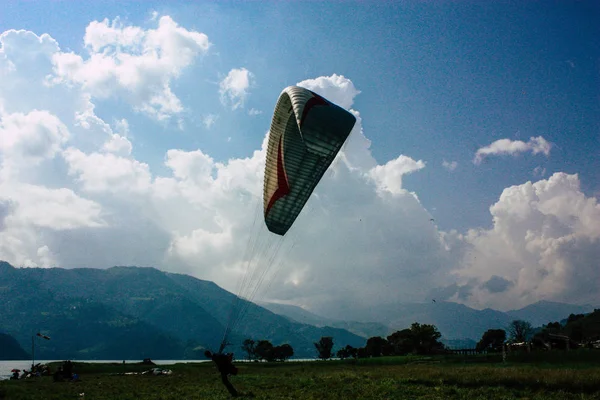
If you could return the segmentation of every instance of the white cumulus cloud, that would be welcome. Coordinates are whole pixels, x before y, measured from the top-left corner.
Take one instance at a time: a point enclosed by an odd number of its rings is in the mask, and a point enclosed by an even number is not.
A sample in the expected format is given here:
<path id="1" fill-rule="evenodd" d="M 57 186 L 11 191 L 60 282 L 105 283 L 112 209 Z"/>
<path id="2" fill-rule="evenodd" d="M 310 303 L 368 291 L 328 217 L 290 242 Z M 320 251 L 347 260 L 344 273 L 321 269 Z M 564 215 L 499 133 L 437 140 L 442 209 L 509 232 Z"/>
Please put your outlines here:
<path id="1" fill-rule="evenodd" d="M 403 193 L 402 182 L 402 176 L 419 170 L 425 168 L 425 164 L 422 160 L 416 161 L 409 157 L 402 155 L 397 158 L 388 162 L 384 165 L 378 165 L 369 171 L 369 175 L 377 184 L 378 191 L 387 191 L 393 194 L 398 194 Z"/>
<path id="2" fill-rule="evenodd" d="M 46 111 L 33 110 L 27 114 L 17 113 L 5 115 L 0 115 L 0 150 L 9 158 L 19 157 L 28 162 L 37 162 L 47 158 L 52 158 L 60 151 L 61 147 L 69 138 L 69 132 L 66 126 L 55 116 Z"/>
<path id="3" fill-rule="evenodd" d="M 130 155 L 132 150 L 132 144 L 126 137 L 116 134 L 112 134 L 110 138 L 107 140 L 103 146 L 103 150 L 108 152 L 117 154 Z"/>
<path id="4" fill-rule="evenodd" d="M 196 57 L 206 53 L 211 45 L 206 34 L 181 28 L 170 16 L 162 16 L 158 21 L 158 28 L 145 30 L 135 26 L 124 26 L 118 18 L 111 22 L 107 19 L 89 23 L 83 40 L 89 55 L 85 58 L 73 52 L 58 52 L 53 55 L 55 82 L 70 82 L 81 85 L 83 89 L 100 98 L 115 96 L 125 98 L 136 109 L 161 120 L 182 112 L 183 106 L 177 96 L 172 92 L 171 80 L 179 76 L 184 69 L 193 63 Z"/>
<path id="5" fill-rule="evenodd" d="M 0 258 L 19 266 L 108 267 L 115 265 L 151 266 L 215 281 L 224 288 L 234 291 L 252 254 L 259 265 L 267 265 L 279 247 L 272 269 L 257 297 L 306 306 L 314 310 L 344 318 L 347 306 L 358 302 L 370 306 L 397 301 L 420 301 L 431 291 L 444 286 L 448 297 L 475 306 L 517 307 L 542 298 L 570 301 L 597 301 L 600 212 L 596 199 L 582 193 L 578 176 L 556 173 L 547 179 L 506 188 L 491 210 L 492 229 L 472 229 L 465 233 L 439 231 L 418 198 L 404 187 L 403 177 L 426 168 L 425 162 L 401 153 L 382 161 L 374 158 L 360 112 L 352 107 L 360 92 L 349 77 L 335 74 L 298 82 L 348 110 L 358 118 L 352 133 L 288 234 L 283 238 L 266 231 L 262 217 L 262 194 L 266 141 L 240 157 L 218 157 L 204 148 L 190 148 L 185 142 L 164 151 L 162 166 L 138 155 L 137 143 L 150 143 L 148 125 L 138 121 L 131 129 L 121 115 L 103 116 L 94 106 L 97 99 L 126 101 L 135 109 L 162 119 L 178 113 L 185 107 L 171 91 L 171 82 L 211 46 L 205 35 L 182 27 L 164 15 L 155 30 L 123 25 L 118 21 L 91 22 L 85 34 L 85 54 L 61 52 L 57 43 L 48 34 L 37 35 L 23 30 L 0 33 L 0 99 L 2 124 L 0 130 Z M 226 102 L 233 108 L 243 106 L 253 79 L 246 69 L 228 74 L 221 86 Z M 478 152 L 481 158 L 494 154 L 515 154 L 522 151 L 548 154 L 551 146 L 541 137 L 526 142 L 496 142 Z M 209 110 L 194 110 L 199 121 Z M 48 84 L 47 75 L 58 77 Z M 15 162 L 29 158 L 38 162 Z"/>
<path id="6" fill-rule="evenodd" d="M 561 173 L 556 173 L 547 179 L 506 188 L 498 200 L 490 209 L 494 224 L 490 230 L 471 230 L 462 238 L 469 248 L 461 267 L 455 271 L 463 285 L 463 294 L 456 293 L 452 299 L 481 307 L 493 306 L 508 309 L 522 306 L 542 299 L 578 303 L 586 302 L 597 303 L 600 299 L 596 287 L 600 277 L 600 205 L 594 197 L 587 197 L 581 190 L 578 176 Z M 499 280 L 493 276 L 502 278 L 506 283 L 501 290 L 490 290 L 490 280 Z"/>
<path id="7" fill-rule="evenodd" d="M 23 184 L 17 185 L 5 185 L 0 186 L 5 196 L 10 192 L 10 200 L 15 203 L 14 210 L 7 220 L 7 224 L 15 223 L 47 228 L 58 230 L 71 229 L 79 227 L 101 227 L 104 223 L 101 217 L 101 206 L 95 202 L 82 198 L 70 189 L 51 189 L 39 186 Z"/>
<path id="8" fill-rule="evenodd" d="M 226 77 L 220 82 L 219 89 L 221 97 L 221 102 L 225 105 L 230 105 L 233 110 L 244 106 L 245 101 L 249 93 L 249 89 L 253 83 L 253 74 L 245 68 L 235 68 L 230 70 Z"/>
<path id="9" fill-rule="evenodd" d="M 541 136 L 536 137 L 531 137 L 529 141 L 525 142 L 518 140 L 514 141 L 509 139 L 502 139 L 495 141 L 489 145 L 481 148 L 477 150 L 473 162 L 476 164 L 480 164 L 483 160 L 485 158 L 491 155 L 516 155 L 519 153 L 530 151 L 534 154 L 542 153 L 547 156 L 549 156 L 552 145 L 545 139 Z"/>
<path id="10" fill-rule="evenodd" d="M 86 154 L 75 148 L 69 148 L 64 151 L 63 155 L 69 167 L 69 175 L 76 177 L 77 181 L 82 183 L 83 190 L 94 192 L 142 192 L 149 189 L 151 181 L 151 176 L 148 165 L 132 159 L 121 157 L 111 153 L 98 153 Z"/>
<path id="11" fill-rule="evenodd" d="M 343 108 L 349 109 L 353 106 L 354 99 L 360 92 L 356 88 L 351 80 L 342 75 L 334 74 L 328 77 L 324 76 L 313 79 L 309 79 L 298 83 L 297 85 L 308 89 L 320 94 L 325 93 L 327 99 Z"/>

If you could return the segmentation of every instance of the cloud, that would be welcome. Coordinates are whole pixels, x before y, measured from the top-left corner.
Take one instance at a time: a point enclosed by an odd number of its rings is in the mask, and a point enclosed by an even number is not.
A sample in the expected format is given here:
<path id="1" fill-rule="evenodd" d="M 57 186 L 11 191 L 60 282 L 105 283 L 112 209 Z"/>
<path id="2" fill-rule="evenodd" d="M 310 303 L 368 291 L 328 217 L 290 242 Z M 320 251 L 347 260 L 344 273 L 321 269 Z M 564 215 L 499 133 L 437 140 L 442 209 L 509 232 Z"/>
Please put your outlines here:
<path id="1" fill-rule="evenodd" d="M 170 16 L 163 16 L 158 19 L 158 28 L 145 30 L 135 26 L 124 26 L 118 17 L 110 23 L 107 19 L 100 21 L 93 21 L 88 26 L 83 40 L 88 54 L 87 59 L 73 52 L 56 52 L 52 58 L 55 76 L 53 83 L 67 82 L 80 85 L 84 90 L 101 99 L 113 96 L 125 98 L 136 110 L 147 114 L 159 120 L 163 120 L 182 112 L 183 107 L 177 96 L 172 92 L 171 81 L 180 75 L 185 68 L 192 64 L 196 57 L 206 53 L 211 45 L 206 34 L 181 28 Z"/>
<path id="2" fill-rule="evenodd" d="M 273 266 L 256 297 L 305 306 L 321 313 L 346 318 L 347 305 L 359 303 L 373 307 L 385 302 L 426 300 L 429 293 L 475 306 L 514 307 L 541 299 L 597 302 L 600 213 L 596 199 L 583 195 L 577 175 L 556 173 L 547 179 L 506 188 L 491 210 L 492 229 L 472 229 L 464 233 L 439 231 L 416 195 L 403 186 L 404 176 L 426 169 L 426 163 L 407 154 L 396 154 L 384 161 L 375 160 L 360 112 L 352 108 L 360 92 L 349 77 L 335 74 L 298 82 L 347 109 L 358 118 L 352 133 L 285 238 L 266 232 L 262 218 L 262 193 L 266 140 L 243 156 L 226 158 L 186 143 L 165 150 L 162 166 L 135 146 L 148 138 L 152 121 L 143 118 L 132 128 L 119 116 L 106 118 L 94 105 L 100 99 L 113 106 L 126 101 L 135 109 L 171 117 L 179 108 L 158 105 L 169 104 L 167 86 L 208 47 L 203 35 L 178 26 L 171 18 L 162 16 L 155 31 L 103 21 L 91 23 L 85 34 L 86 54 L 62 53 L 53 38 L 24 31 L 10 31 L 0 34 L 0 97 L 3 137 L 0 155 L 0 258 L 19 266 L 108 267 L 115 265 L 151 266 L 214 281 L 234 292 L 248 265 Z M 549 153 L 545 140 L 538 138 L 505 153 L 524 151 Z M 252 79 L 242 91 L 224 91 L 228 105 L 241 107 Z M 480 157 L 498 153 L 507 146 L 493 144 Z M 225 87 L 245 87 L 233 78 Z M 195 110 L 199 119 L 209 110 Z M 48 83 L 47 75 L 60 78 Z M 142 82 L 154 82 L 142 90 Z M 106 63 L 106 69 L 91 68 Z"/>
<path id="3" fill-rule="evenodd" d="M 288 263 L 282 265 L 276 260 L 273 267 L 277 273 L 267 291 L 261 293 L 272 298 L 290 300 L 317 306 L 333 302 L 331 312 L 335 312 L 335 304 L 352 299 L 357 294 L 346 289 L 356 285 L 365 286 L 358 296 L 360 301 L 383 301 L 381 281 L 372 276 L 387 276 L 385 285 L 404 281 L 409 277 L 429 288 L 429 279 L 435 280 L 446 252 L 442 242 L 430 224 L 428 215 L 415 196 L 402 189 L 402 175 L 424 168 L 424 163 L 402 154 L 382 165 L 377 164 L 367 147 L 360 125 L 353 133 L 356 144 L 344 148 L 344 153 L 326 176 L 295 226 L 295 233 L 284 240 L 280 256 L 287 254 Z M 262 180 L 266 141 L 250 157 L 217 162 L 202 150 L 187 151 L 173 148 L 166 153 L 165 163 L 172 175 L 155 176 L 144 204 L 147 209 L 137 208 L 166 232 L 171 233 L 162 265 L 166 268 L 213 280 L 233 291 L 242 275 L 248 241 L 254 239 L 263 242 L 252 254 L 263 263 L 267 263 L 277 237 L 265 231 L 261 219 Z M 349 90 L 351 81 L 332 77 L 333 81 L 342 83 L 336 92 L 336 85 L 324 85 L 321 94 L 327 92 L 352 105 L 352 99 L 343 99 L 343 92 L 352 97 L 358 92 Z M 417 285 L 398 294 L 407 300 L 424 288 Z M 330 230 L 332 226 L 348 235 L 336 235 Z M 342 275 L 349 275 L 343 282 L 333 283 Z M 291 252 L 292 243 L 301 253 Z M 398 268 L 398 260 L 403 260 L 403 268 Z M 423 261 L 428 267 L 415 267 Z M 350 267 L 354 274 L 344 274 Z M 319 268 L 324 262 L 331 267 Z"/>
<path id="4" fill-rule="evenodd" d="M 102 206 L 95 202 L 81 197 L 71 190 L 64 188 L 54 189 L 36 185 L 5 181 L 0 183 L 0 258 L 12 263 L 17 266 L 32 267 L 39 267 L 58 266 L 55 256 L 45 242 L 65 231 L 89 228 L 97 230 L 106 226 L 102 213 Z"/>
<path id="5" fill-rule="evenodd" d="M 284 266 L 274 261 L 273 268 L 280 271 L 273 279 L 268 296 L 280 300 L 292 301 L 317 307 L 329 304 L 329 312 L 337 313 L 336 307 L 342 301 L 362 301 L 367 302 L 388 301 L 391 291 L 381 291 L 382 281 L 373 276 L 387 276 L 385 286 L 411 278 L 424 284 L 430 279 L 435 280 L 446 252 L 441 240 L 429 223 L 429 216 L 414 196 L 402 189 L 402 175 L 424 168 L 424 163 L 403 155 L 378 166 L 368 148 L 368 144 L 359 122 L 340 157 L 323 179 L 310 202 L 290 233 L 290 239 L 284 240 L 279 255 L 287 260 Z M 219 164 L 202 152 L 174 152 L 167 157 L 167 164 L 173 169 L 174 179 L 169 179 L 169 193 L 176 187 L 190 202 L 195 201 L 198 208 L 215 215 L 210 218 L 212 227 L 206 222 L 202 229 L 190 229 L 187 234 L 180 234 L 172 244 L 169 253 L 173 264 L 188 264 L 190 269 L 197 265 L 200 257 L 214 267 L 210 277 L 231 288 L 241 276 L 242 266 L 249 261 L 243 258 L 248 240 L 260 240 L 263 244 L 262 251 L 268 249 L 277 238 L 265 231 L 260 219 L 260 200 L 265 147 L 251 157 Z M 349 105 L 357 93 L 350 80 L 336 75 L 299 83 L 328 98 L 336 98 L 339 103 Z M 398 296 L 408 299 L 424 288 L 416 284 L 411 290 L 407 288 Z M 346 289 L 357 285 L 362 287 L 360 294 Z M 269 263 L 261 258 L 259 249 L 256 262 Z M 425 258 L 426 268 L 415 267 Z M 289 250 L 293 242 L 299 253 Z M 399 260 L 406 260 L 400 269 L 397 264 Z M 330 230 L 334 226 L 339 235 Z"/>
<path id="6" fill-rule="evenodd" d="M 366 172 L 378 165 L 370 150 L 371 142 L 364 134 L 362 127 L 362 119 L 359 112 L 351 108 L 354 102 L 354 98 L 361 93 L 355 87 L 351 80 L 342 75 L 334 74 L 328 77 L 320 77 L 313 79 L 308 79 L 297 83 L 297 86 L 304 87 L 349 110 L 357 119 L 353 129 L 339 154 L 338 158 L 349 168 Z"/>
<path id="7" fill-rule="evenodd" d="M 533 176 L 536 177 L 544 177 L 546 174 L 546 168 L 540 167 L 542 166 L 537 166 L 533 171 Z"/>
<path id="8" fill-rule="evenodd" d="M 10 201 L 14 203 L 14 211 L 5 220 L 7 225 L 15 223 L 59 230 L 72 229 L 80 227 L 101 227 L 105 224 L 101 217 L 101 206 L 95 202 L 82 198 L 71 190 L 63 188 L 57 189 L 46 188 L 39 186 L 23 184 L 17 185 L 5 185 L 0 186 L 4 195 L 10 192 Z"/>
<path id="9" fill-rule="evenodd" d="M 234 69 L 230 70 L 226 77 L 220 82 L 219 91 L 221 98 L 221 102 L 225 105 L 231 105 L 231 109 L 243 108 L 245 100 L 249 94 L 248 90 L 253 83 L 254 77 L 252 73 L 245 68 Z"/>
<path id="10" fill-rule="evenodd" d="M 212 158 L 204 153 L 200 150 L 190 152 L 172 149 L 167 152 L 167 157 L 165 164 L 172 170 L 175 177 L 184 180 L 189 180 L 201 186 L 212 181 L 212 171 L 214 167 L 214 162 Z"/>
<path id="11" fill-rule="evenodd" d="M 110 153 L 127 155 L 131 154 L 132 149 L 132 145 L 130 141 L 125 137 L 121 136 L 117 134 L 113 134 L 109 140 L 103 145 L 103 150 Z"/>
<path id="12" fill-rule="evenodd" d="M 133 215 L 128 204 L 138 202 L 130 194 L 123 202 L 113 190 L 121 189 L 128 194 L 141 185 L 135 183 L 143 180 L 143 165 L 132 159 L 125 159 L 116 155 L 129 156 L 133 145 L 126 137 L 129 131 L 127 121 L 123 119 L 115 121 L 114 129 L 95 114 L 95 106 L 88 91 L 80 85 L 73 86 L 67 81 L 49 83 L 46 77 L 54 75 L 53 56 L 60 52 L 57 42 L 47 34 L 38 35 L 24 30 L 9 30 L 0 34 L 0 143 L 0 258 L 19 266 L 43 266 L 56 265 L 71 267 L 87 265 L 101 267 L 118 264 L 117 260 L 138 260 L 147 262 L 161 258 L 154 249 L 136 250 L 133 246 L 123 247 L 138 238 L 161 237 L 168 244 L 168 237 L 163 230 Z M 127 163 L 137 167 L 139 180 L 130 179 L 124 183 L 128 175 L 118 169 L 127 169 Z M 166 252 L 166 247 L 156 242 L 156 248 Z M 102 245 L 112 240 L 110 249 Z M 129 168 L 130 172 L 136 172 L 136 168 Z"/>
<path id="13" fill-rule="evenodd" d="M 214 125 L 218 118 L 218 115 L 212 114 L 208 114 L 202 118 L 202 122 L 206 129 L 209 129 Z"/>
<path id="14" fill-rule="evenodd" d="M 552 145 L 541 136 L 536 137 L 531 137 L 527 143 L 519 140 L 513 141 L 509 139 L 500 139 L 487 146 L 478 149 L 473 162 L 477 165 L 481 163 L 485 157 L 492 155 L 516 155 L 520 153 L 530 151 L 534 154 L 542 153 L 547 156 L 549 156 Z"/>
<path id="15" fill-rule="evenodd" d="M 112 153 L 116 155 L 128 156 L 132 153 L 133 146 L 130 140 L 126 137 L 129 132 L 129 126 L 127 120 L 123 119 L 115 121 L 115 131 L 120 133 L 113 133 L 113 131 L 108 124 L 104 123 L 106 132 L 108 137 L 102 146 L 102 151 Z"/>
<path id="16" fill-rule="evenodd" d="M 388 162 L 384 165 L 378 165 L 371 169 L 367 174 L 376 182 L 378 191 L 386 191 L 393 194 L 398 194 L 406 192 L 402 187 L 402 176 L 419 170 L 425 168 L 425 164 L 422 160 L 416 161 L 409 157 L 402 155 L 397 158 Z"/>
<path id="17" fill-rule="evenodd" d="M 445 160 L 443 160 L 442 165 L 444 168 L 451 172 L 455 170 L 457 168 L 458 164 L 456 161 L 453 161 L 449 162 Z"/>
<path id="18" fill-rule="evenodd" d="M 148 165 L 132 159 L 121 157 L 111 153 L 102 154 L 98 153 L 86 154 L 79 150 L 71 147 L 64 151 L 63 156 L 69 167 L 69 175 L 76 177 L 77 181 L 81 183 L 84 190 L 90 192 L 111 192 L 124 194 L 134 192 L 143 192 L 149 190 L 151 182 L 151 176 Z"/>
<path id="19" fill-rule="evenodd" d="M 23 159 L 23 161 L 36 163 L 47 158 L 53 158 L 60 151 L 61 147 L 69 138 L 69 132 L 66 126 L 55 116 L 46 111 L 33 110 L 27 114 L 17 113 L 5 115 L 0 115 L 0 151 L 4 153 L 6 157 Z"/>
<path id="20" fill-rule="evenodd" d="M 6 199 L 2 199 L 4 200 L 0 200 L 0 232 L 4 230 L 5 228 L 5 221 L 6 217 L 10 215 L 12 212 L 13 205 L 11 201 Z"/>
<path id="21" fill-rule="evenodd" d="M 594 303 L 600 300 L 595 287 L 600 278 L 600 271 L 597 260 L 600 255 L 600 206 L 595 197 L 587 197 L 581 190 L 578 176 L 561 173 L 556 173 L 546 179 L 534 183 L 530 182 L 504 189 L 498 201 L 490 207 L 494 224 L 490 230 L 470 230 L 461 240 L 469 249 L 460 266 L 453 273 L 458 279 L 459 285 L 469 285 L 471 294 L 466 298 L 453 297 L 454 300 L 481 307 L 491 306 L 508 309 L 525 305 L 542 299 L 578 303 L 588 302 Z"/>
<path id="22" fill-rule="evenodd" d="M 314 91 L 320 94 L 324 93 L 327 94 L 327 99 L 343 108 L 348 109 L 352 107 L 355 97 L 360 94 L 360 91 L 356 89 L 352 81 L 342 75 L 334 74 L 328 77 L 324 76 L 313 79 L 309 79 L 298 83 L 297 85 Z"/>
<path id="23" fill-rule="evenodd" d="M 248 112 L 248 113 L 250 116 L 254 116 L 262 114 L 263 112 L 254 108 L 251 108 Z"/>
<path id="24" fill-rule="evenodd" d="M 513 283 L 501 277 L 494 275 L 487 281 L 480 286 L 485 289 L 486 289 L 491 293 L 498 293 L 503 292 L 513 285 Z"/>

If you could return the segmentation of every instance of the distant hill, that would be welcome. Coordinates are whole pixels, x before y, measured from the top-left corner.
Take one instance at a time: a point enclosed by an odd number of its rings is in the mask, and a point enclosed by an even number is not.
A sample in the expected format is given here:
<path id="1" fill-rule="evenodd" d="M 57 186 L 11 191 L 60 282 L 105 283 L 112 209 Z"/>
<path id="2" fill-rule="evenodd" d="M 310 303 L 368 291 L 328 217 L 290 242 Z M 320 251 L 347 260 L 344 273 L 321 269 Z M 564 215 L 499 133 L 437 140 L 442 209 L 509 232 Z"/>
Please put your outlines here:
<path id="1" fill-rule="evenodd" d="M 563 324 L 562 328 L 557 332 L 566 335 L 567 335 L 572 339 L 578 342 L 596 341 L 600 340 L 600 309 L 595 309 L 595 310 L 582 316 L 580 315 L 573 315 L 573 319 L 568 318 L 567 322 Z"/>
<path id="2" fill-rule="evenodd" d="M 443 339 L 441 340 L 448 348 L 453 349 L 472 349 L 476 347 L 477 343 L 477 341 L 470 339 Z"/>
<path id="3" fill-rule="evenodd" d="M 0 360 L 22 360 L 31 359 L 31 355 L 26 352 L 13 337 L 9 335 L 4 333 L 0 333 Z"/>
<path id="4" fill-rule="evenodd" d="M 337 328 L 344 329 L 363 337 L 383 336 L 384 337 L 392 333 L 389 327 L 384 324 L 376 322 L 368 322 L 346 321 L 331 319 L 317 315 L 297 306 L 277 303 L 260 302 L 259 304 L 274 313 L 290 319 L 290 320 L 319 327 L 323 327 L 327 326 Z"/>
<path id="5" fill-rule="evenodd" d="M 594 341 L 600 340 L 600 309 L 595 309 L 595 310 L 587 314 L 582 318 L 575 317 L 572 321 L 567 321 L 561 333 L 568 335 L 573 339 L 582 342 L 593 340 Z"/>
<path id="6" fill-rule="evenodd" d="M 297 322 L 309 324 L 317 326 L 322 326 L 327 324 L 335 320 L 320 316 L 297 306 L 278 303 L 262 302 L 258 302 L 258 304 L 274 313 L 288 318 Z"/>
<path id="7" fill-rule="evenodd" d="M 217 349 L 228 322 L 231 308 L 237 297 L 212 282 L 197 279 L 186 275 L 162 272 L 153 268 L 115 267 L 107 269 L 15 268 L 4 262 L 0 262 L 0 302 L 3 306 L 0 316 L 0 329 L 15 339 L 22 348 L 30 348 L 31 333 L 39 331 L 51 337 L 50 341 L 36 339 L 36 358 L 57 359 L 194 359 L 203 358 L 203 349 Z M 428 303 L 390 304 L 367 308 L 358 304 L 344 304 L 339 313 L 349 317 L 342 319 L 327 318 L 295 306 L 267 303 L 259 305 L 240 300 L 248 312 L 228 338 L 231 344 L 227 349 L 241 355 L 240 345 L 245 338 L 270 340 L 274 345 L 290 343 L 298 358 L 315 357 L 314 343 L 324 336 L 334 337 L 334 350 L 349 344 L 355 347 L 364 347 L 367 337 L 386 336 L 395 331 L 409 327 L 414 322 L 435 324 L 443 336 L 443 341 L 462 346 L 478 340 L 487 329 L 505 329 L 513 319 L 526 319 L 535 326 L 564 320 L 571 314 L 579 314 L 591 311 L 591 307 L 548 302 L 540 302 L 506 313 L 490 309 L 476 310 L 460 304 L 440 301 Z"/>
<path id="8" fill-rule="evenodd" d="M 363 322 L 374 321 L 388 326 L 391 332 L 407 328 L 414 322 L 434 324 L 442 334 L 445 340 L 455 340 L 470 339 L 478 341 L 486 330 L 494 328 L 504 328 L 513 320 L 505 313 L 490 309 L 476 310 L 461 304 L 441 301 L 427 303 L 416 303 L 386 304 L 368 308 L 357 305 L 347 308 L 346 313 L 353 315 L 354 319 Z"/>
<path id="9" fill-rule="evenodd" d="M 555 335 L 568 336 L 570 340 L 570 346 L 574 346 L 597 347 L 600 342 L 600 309 L 596 309 L 589 313 L 570 314 L 567 319 L 555 322 L 551 324 L 547 324 L 535 330 L 533 338 L 534 343 L 546 346 L 551 345 L 555 347 L 564 348 L 564 341 Z"/>
<path id="10" fill-rule="evenodd" d="M 0 318 L 0 326 L 23 346 L 28 346 L 33 331 L 39 331 L 51 337 L 50 341 L 37 341 L 36 358 L 57 359 L 69 358 L 78 359 L 192 359 L 203 358 L 202 350 L 206 348 L 217 349 L 221 341 L 235 296 L 213 283 L 184 275 L 161 272 L 153 268 L 115 267 L 107 269 L 15 268 L 4 262 L 0 262 L 0 303 L 4 305 Z M 241 342 L 247 338 L 270 340 L 274 345 L 289 343 L 294 349 L 296 357 L 314 357 L 316 353 L 313 343 L 319 340 L 321 336 L 333 336 L 336 346 L 363 346 L 366 339 L 345 330 L 332 327 L 317 327 L 291 321 L 254 304 L 243 301 L 248 307 L 248 312 L 228 338 L 232 345 L 226 350 L 240 353 Z"/>
<path id="11" fill-rule="evenodd" d="M 504 312 L 491 309 L 476 310 L 461 304 L 441 301 L 423 303 L 409 303 L 380 305 L 376 307 L 364 307 L 358 304 L 346 305 L 339 308 L 336 314 L 351 315 L 353 320 L 363 323 L 370 323 L 381 324 L 388 327 L 388 333 L 407 328 L 414 322 L 434 324 L 442 334 L 444 342 L 469 340 L 479 341 L 484 332 L 489 329 L 506 329 L 510 322 L 516 319 L 523 319 L 530 322 L 535 327 L 555 321 L 565 320 L 571 313 L 578 314 L 592 311 L 594 307 L 543 301 L 531 305 L 518 310 Z M 306 310 L 299 311 L 287 306 L 279 306 L 271 309 L 288 317 L 309 320 L 313 323 L 320 323 L 339 320 L 318 316 Z M 347 323 L 351 326 L 356 323 Z M 368 331 L 369 335 L 375 332 Z"/>
<path id="12" fill-rule="evenodd" d="M 573 305 L 555 302 L 545 301 L 539 301 L 518 310 L 509 311 L 506 313 L 514 319 L 520 319 L 528 321 L 534 326 L 540 326 L 548 323 L 565 319 L 571 314 L 586 314 L 593 311 L 594 307 L 590 305 Z"/>

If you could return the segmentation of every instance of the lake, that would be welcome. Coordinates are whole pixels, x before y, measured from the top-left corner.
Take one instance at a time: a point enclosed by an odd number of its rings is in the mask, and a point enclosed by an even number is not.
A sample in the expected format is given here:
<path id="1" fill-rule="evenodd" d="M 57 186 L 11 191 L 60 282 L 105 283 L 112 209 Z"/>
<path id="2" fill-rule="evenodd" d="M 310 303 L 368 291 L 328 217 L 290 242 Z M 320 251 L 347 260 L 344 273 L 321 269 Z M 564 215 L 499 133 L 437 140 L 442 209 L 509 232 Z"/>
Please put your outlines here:
<path id="1" fill-rule="evenodd" d="M 21 371 L 25 369 L 29 370 L 31 367 L 31 360 L 16 360 L 14 361 L 0 361 L 0 380 L 9 379 L 12 374 L 11 369 L 20 369 Z M 194 363 L 207 362 L 210 360 L 153 360 L 151 361 L 158 365 L 169 365 L 177 363 Z M 122 363 L 124 360 L 70 360 L 76 362 L 99 363 Z M 52 362 L 61 362 L 66 360 L 35 360 L 36 365 L 38 363 L 44 364 Z M 132 363 L 138 363 L 142 360 L 125 360 L 125 364 Z M 152 368 L 150 365 L 148 369 Z"/>
<path id="2" fill-rule="evenodd" d="M 19 360 L 17 361 L 0 361 L 0 380 L 10 379 L 12 369 L 29 370 L 31 367 L 31 360 Z M 210 362 L 210 360 L 151 360 L 157 365 L 170 365 L 178 363 L 197 363 Z M 95 363 L 122 363 L 124 360 L 70 360 L 74 362 Z M 318 359 L 310 358 L 298 358 L 294 359 L 290 359 L 286 362 L 316 361 Z M 61 362 L 66 360 L 35 360 L 36 365 L 38 363 L 44 364 L 52 362 Z M 126 364 L 132 364 L 141 362 L 141 360 L 125 360 Z M 246 360 L 240 359 L 236 359 L 235 362 L 249 362 Z M 152 368 L 150 365 L 148 369 Z"/>

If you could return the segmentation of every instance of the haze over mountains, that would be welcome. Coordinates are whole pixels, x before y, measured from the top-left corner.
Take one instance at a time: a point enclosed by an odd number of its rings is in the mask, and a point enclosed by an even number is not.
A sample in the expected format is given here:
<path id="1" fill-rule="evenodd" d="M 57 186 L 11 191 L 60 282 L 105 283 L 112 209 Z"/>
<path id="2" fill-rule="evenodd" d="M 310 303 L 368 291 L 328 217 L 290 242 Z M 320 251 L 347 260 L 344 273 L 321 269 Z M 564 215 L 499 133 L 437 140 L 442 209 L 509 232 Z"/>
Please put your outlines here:
<path id="1" fill-rule="evenodd" d="M 473 309 L 464 305 L 450 302 L 434 301 L 430 303 L 391 304 L 374 308 L 362 308 L 358 305 L 347 311 L 355 321 L 345 321 L 319 316 L 296 306 L 279 304 L 260 303 L 262 306 L 278 314 L 286 316 L 293 320 L 319 326 L 332 326 L 347 329 L 355 333 L 363 332 L 369 336 L 386 335 L 410 326 L 414 322 L 432 324 L 436 325 L 446 340 L 468 339 L 479 340 L 485 331 L 493 328 L 502 329 L 507 327 L 512 320 L 521 319 L 528 321 L 535 327 L 554 321 L 559 321 L 567 318 L 570 313 L 578 314 L 592 312 L 595 308 L 590 305 L 575 305 L 546 301 L 540 301 L 518 310 L 513 310 L 506 312 L 489 309 L 479 310 Z"/>
<path id="2" fill-rule="evenodd" d="M 104 359 L 136 359 L 148 357 L 156 359 L 201 359 L 204 348 L 217 349 L 222 339 L 235 296 L 212 283 L 187 276 L 162 272 L 152 268 L 115 267 L 104 270 L 96 269 L 62 269 L 14 268 L 6 263 L 0 263 L 0 301 L 3 305 L 3 311 L 0 315 L 0 331 L 11 335 L 25 348 L 29 347 L 32 334 L 39 331 L 50 336 L 53 340 L 41 342 L 37 357 L 43 358 Z M 246 314 L 228 340 L 234 344 L 228 351 L 240 352 L 239 346 L 245 338 L 268 339 L 275 344 L 290 343 L 299 357 L 314 357 L 314 343 L 322 336 L 333 336 L 337 343 L 358 346 L 363 345 L 364 339 L 347 331 L 333 328 L 319 328 L 290 321 L 251 303 Z"/>
<path id="3" fill-rule="evenodd" d="M 4 262 L 0 262 L 0 302 L 3 308 L 0 314 L 0 332 L 10 335 L 25 349 L 31 348 L 31 335 L 41 332 L 51 337 L 51 341 L 38 341 L 35 358 L 58 359 L 139 359 L 148 357 L 156 359 L 199 359 L 205 348 L 217 349 L 221 342 L 235 296 L 213 283 L 184 275 L 163 272 L 153 268 L 115 267 L 107 269 L 15 268 Z M 489 309 L 478 311 L 460 304 L 445 302 L 410 304 L 392 304 L 372 309 L 348 304 L 347 319 L 339 320 L 323 317 L 295 306 L 263 303 L 256 305 L 248 304 L 248 312 L 228 338 L 232 345 L 226 349 L 240 354 L 240 343 L 247 338 L 270 340 L 275 345 L 290 343 L 294 349 L 296 357 L 315 357 L 314 344 L 321 336 L 333 336 L 336 349 L 349 344 L 356 347 L 364 346 L 367 338 L 373 336 L 385 336 L 414 322 L 436 324 L 446 341 L 470 339 L 477 341 L 488 328 L 504 328 L 515 318 L 527 319 L 535 326 L 566 318 L 571 313 L 585 313 L 593 310 L 593 306 L 578 306 L 547 302 L 539 302 L 524 308 L 506 313 Z"/>

